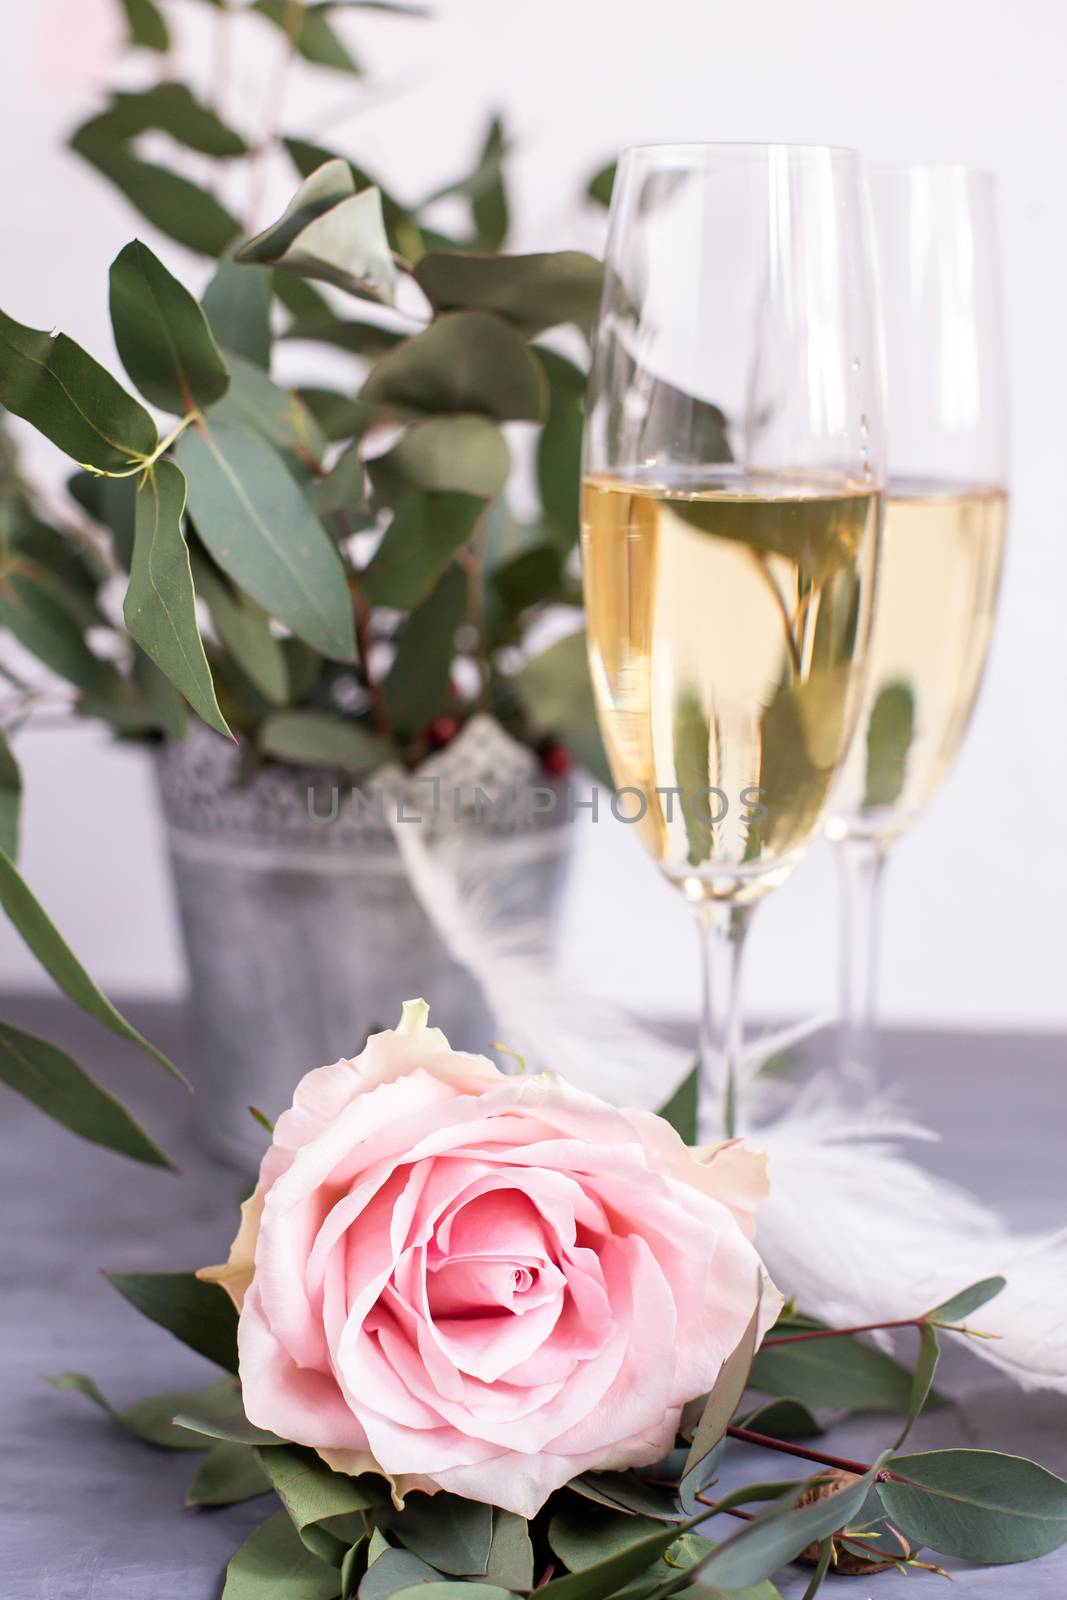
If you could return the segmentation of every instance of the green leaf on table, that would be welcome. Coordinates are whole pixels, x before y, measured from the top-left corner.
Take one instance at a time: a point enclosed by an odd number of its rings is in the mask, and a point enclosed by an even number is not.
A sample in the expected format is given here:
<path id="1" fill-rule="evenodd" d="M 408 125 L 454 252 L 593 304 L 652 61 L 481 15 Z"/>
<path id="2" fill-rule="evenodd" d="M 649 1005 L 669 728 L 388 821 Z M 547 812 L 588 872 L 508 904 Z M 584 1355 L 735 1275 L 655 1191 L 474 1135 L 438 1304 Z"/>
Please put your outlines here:
<path id="1" fill-rule="evenodd" d="M 331 659 L 351 662 L 356 655 L 352 613 L 344 570 L 338 554 L 302 490 L 279 455 L 256 434 L 241 425 L 209 418 L 207 427 L 185 431 L 175 454 L 188 482 L 190 511 L 199 536 L 219 567 L 271 614 L 307 643 Z"/>
<path id="2" fill-rule="evenodd" d="M 257 744 L 263 753 L 293 764 L 339 769 L 356 774 L 366 774 L 380 766 L 389 754 L 384 743 L 360 725 L 330 713 L 311 710 L 282 711 L 267 718 L 259 729 Z"/>
<path id="3" fill-rule="evenodd" d="M 416 732 L 444 710 L 449 703 L 451 666 L 455 655 L 456 634 L 466 617 L 468 594 L 466 576 L 453 563 L 444 572 L 426 600 L 410 612 L 398 631 L 396 652 L 383 686 L 385 705 L 391 721 L 403 732 Z"/>
<path id="4" fill-rule="evenodd" d="M 405 1549 L 386 1548 L 379 1554 L 375 1554 L 374 1541 L 381 1531 L 377 1529 L 372 1537 L 370 1563 L 358 1588 L 359 1600 L 389 1600 L 390 1596 L 417 1592 L 420 1600 L 425 1600 L 430 1591 L 441 1587 L 439 1572 Z M 476 1600 L 489 1600 L 488 1596 L 480 1595 Z M 470 1596 L 460 1600 L 471 1600 Z"/>
<path id="5" fill-rule="evenodd" d="M 186 1080 L 167 1058 L 144 1038 L 117 1010 L 99 989 L 62 938 L 8 856 L 0 850 L 0 904 L 28 948 L 69 999 L 115 1034 L 140 1047 L 183 1084 Z"/>
<path id="6" fill-rule="evenodd" d="M 911 1391 L 904 1426 L 894 1444 L 894 1449 L 900 1448 L 926 1403 L 932 1388 L 940 1353 L 937 1331 L 932 1325 L 924 1323 L 919 1326 L 919 1351 L 913 1374 Z"/>
<path id="7" fill-rule="evenodd" d="M 314 417 L 294 389 L 274 383 L 261 368 L 232 352 L 228 358 L 231 382 L 227 394 L 211 408 L 206 420 L 209 430 L 219 422 L 235 423 L 253 432 L 281 452 L 298 477 L 304 471 L 318 474 L 326 443 Z"/>
<path id="8" fill-rule="evenodd" d="M 592 175 L 587 184 L 585 194 L 590 200 L 606 208 L 610 205 L 616 173 L 617 162 L 612 160 Z"/>
<path id="9" fill-rule="evenodd" d="M 912 687 L 903 681 L 883 685 L 876 697 L 868 721 L 866 740 L 866 776 L 863 805 L 867 808 L 894 806 L 902 794 L 907 774 L 907 761 L 915 730 L 915 701 Z"/>
<path id="10" fill-rule="evenodd" d="M 158 163 L 146 161 L 121 144 L 80 142 L 77 134 L 71 141 L 72 148 L 92 165 L 98 173 L 118 189 L 140 214 L 163 234 L 194 252 L 214 257 L 221 256 L 241 230 L 235 217 L 209 193 L 192 182 Z"/>
<path id="11" fill-rule="evenodd" d="M 776 1439 L 788 1441 L 817 1437 L 823 1434 L 825 1430 L 809 1408 L 799 1401 L 792 1398 L 781 1398 L 768 1401 L 738 1420 L 740 1426 Z"/>
<path id="12" fill-rule="evenodd" d="M 378 503 L 394 504 L 412 490 L 463 493 L 491 500 L 502 489 L 510 474 L 511 459 L 507 441 L 498 425 L 481 416 L 462 415 L 432 418 L 414 424 L 388 452 L 365 462 Z"/>
<path id="13" fill-rule="evenodd" d="M 0 847 L 14 862 L 18 854 L 20 807 L 22 786 L 20 770 L 5 733 L 0 729 Z"/>
<path id="14" fill-rule="evenodd" d="M 750 1379 L 751 1388 L 760 1392 L 798 1400 L 807 1406 L 906 1413 L 911 1395 L 912 1377 L 906 1368 L 876 1348 L 851 1337 L 834 1337 L 766 1347 L 757 1352 Z"/>
<path id="15" fill-rule="evenodd" d="M 359 1515 L 361 1532 L 365 1525 L 361 1514 L 380 1504 L 384 1494 L 383 1479 L 369 1476 L 365 1479 L 334 1472 L 314 1452 L 291 1447 L 282 1447 L 261 1452 L 260 1460 L 263 1469 L 303 1542 L 320 1557 L 340 1566 L 346 1549 L 355 1539 L 342 1536 L 348 1532 L 347 1522 L 337 1520 Z"/>
<path id="16" fill-rule="evenodd" d="M 289 697 L 289 676 L 282 642 L 272 633 L 268 614 L 252 600 L 234 590 L 214 565 L 201 555 L 192 555 L 191 567 L 196 593 L 207 607 L 214 628 L 220 642 L 255 688 L 272 704 L 285 705 Z"/>
<path id="17" fill-rule="evenodd" d="M 1007 1281 L 1003 1276 L 997 1275 L 979 1281 L 962 1290 L 924 1314 L 923 1321 L 949 1326 L 961 1323 L 971 1314 L 997 1296 L 1006 1287 Z"/>
<path id="18" fill-rule="evenodd" d="M 493 1539 L 493 1507 L 484 1503 L 441 1492 L 433 1495 L 413 1494 L 407 1497 L 404 1511 L 389 1516 L 384 1524 L 408 1550 L 440 1571 L 450 1575 L 479 1576 L 486 1575 Z"/>
<path id="19" fill-rule="evenodd" d="M 147 48 L 164 54 L 170 47 L 170 36 L 164 17 L 153 0 L 120 0 L 127 24 L 129 45 Z"/>
<path id="20" fill-rule="evenodd" d="M 201 298 L 202 308 L 217 343 L 225 351 L 234 352 L 264 371 L 269 373 L 272 341 L 270 317 L 273 289 L 271 273 L 266 267 L 242 265 L 227 257 L 220 262 Z"/>
<path id="21" fill-rule="evenodd" d="M 238 157 L 248 153 L 248 147 L 239 134 L 222 120 L 215 109 L 197 98 L 186 85 L 175 81 L 165 81 L 143 90 L 114 92 L 110 97 L 108 106 L 80 126 L 71 137 L 71 145 L 82 154 L 113 152 L 145 132 L 161 132 L 185 147 L 215 158 Z"/>
<path id="22" fill-rule="evenodd" d="M 556 533 L 563 550 L 571 550 L 579 536 L 582 444 L 584 417 L 585 374 L 572 363 L 554 351 L 536 345 L 535 352 L 547 379 L 549 396 L 548 412 L 538 440 L 537 453 L 538 486 L 545 517 Z"/>
<path id="23" fill-rule="evenodd" d="M 580 1496 L 610 1510 L 630 1513 L 662 1522 L 676 1523 L 685 1520 L 674 1489 L 665 1482 L 651 1481 L 659 1475 L 651 1468 L 644 1472 L 627 1471 L 609 1472 L 590 1472 L 570 1481 L 567 1487 Z M 672 1472 L 675 1478 L 681 1462 Z M 686 1452 L 682 1450 L 679 1455 L 683 1461 Z"/>
<path id="24" fill-rule="evenodd" d="M 229 385 L 229 375 L 203 311 L 198 302 L 141 241 L 135 239 L 120 252 L 110 268 L 110 311 L 116 346 L 127 373 L 145 398 L 158 408 L 181 415 L 208 406 L 222 397 Z"/>
<path id="25" fill-rule="evenodd" d="M 176 1170 L 167 1156 L 149 1137 L 121 1103 L 95 1082 L 70 1056 L 48 1041 L 0 1021 L 0 1081 L 23 1096 L 58 1123 L 84 1139 L 141 1162 Z"/>
<path id="26" fill-rule="evenodd" d="M 241 1503 L 270 1491 L 271 1485 L 253 1448 L 247 1445 L 221 1440 L 211 1447 L 190 1483 L 185 1496 L 185 1506 L 217 1506 Z"/>
<path id="27" fill-rule="evenodd" d="M 137 494 L 135 543 L 130 578 L 122 611 L 131 636 L 207 724 L 226 737 L 233 737 L 219 707 L 197 622 L 189 553 L 182 530 L 187 487 L 181 471 L 172 461 L 162 460 L 146 474 Z"/>
<path id="28" fill-rule="evenodd" d="M 517 420 L 541 421 L 546 411 L 547 384 L 539 364 L 522 339 L 499 317 L 488 312 L 449 312 L 381 358 L 372 369 L 358 394 L 362 401 L 412 416 L 438 412 L 483 414 L 500 421 Z"/>
<path id="29" fill-rule="evenodd" d="M 878 1485 L 878 1494 L 888 1516 L 913 1543 L 926 1545 L 938 1553 L 987 1564 L 997 1564 L 1035 1559 L 1067 1543 L 1067 1482 L 1037 1464 L 1021 1457 L 983 1450 L 947 1449 L 889 1458 L 890 1479 Z"/>
<path id="30" fill-rule="evenodd" d="M 348 292 L 392 302 L 397 274 L 385 229 L 381 197 L 376 187 L 357 191 L 350 163 L 337 157 L 326 162 L 303 181 L 282 217 L 239 249 L 237 261 L 264 264 L 314 280 L 323 281 Z"/>
<path id="31" fill-rule="evenodd" d="M 356 1600 L 360 1583 L 367 1569 L 371 1536 L 367 1533 L 350 1546 L 342 1560 L 340 1569 L 341 1577 L 341 1600 Z"/>
<path id="32" fill-rule="evenodd" d="M 362 591 L 372 604 L 406 611 L 420 604 L 428 596 L 454 553 L 471 539 L 484 512 L 486 502 L 472 495 L 416 492 L 401 501 L 361 580 Z"/>
<path id="33" fill-rule="evenodd" d="M 254 0 L 250 8 L 276 25 L 285 35 L 300 56 L 314 65 L 359 75 L 361 69 L 348 48 L 326 19 L 328 8 L 318 4 L 304 4 L 302 0 Z"/>
<path id="34" fill-rule="evenodd" d="M 148 412 L 91 356 L 67 336 L 31 329 L 0 312 L 0 405 L 24 419 L 82 465 L 105 471 L 122 471 L 150 455 L 158 443 L 157 429 Z"/>
<path id="35" fill-rule="evenodd" d="M 182 1342 L 229 1372 L 237 1372 L 237 1312 L 228 1296 L 216 1285 L 200 1281 L 193 1273 L 106 1274 L 113 1287 L 147 1318 L 165 1328 Z"/>
<path id="36" fill-rule="evenodd" d="M 603 269 L 600 262 L 579 250 L 508 256 L 429 252 L 416 263 L 413 274 L 437 313 L 458 310 L 482 310 L 500 315 L 525 338 L 532 338 L 548 329 L 571 322 L 588 331 L 599 306 Z"/>
<path id="37" fill-rule="evenodd" d="M 579 1573 L 629 1549 L 634 1543 L 641 1543 L 650 1536 L 662 1536 L 664 1531 L 661 1524 L 647 1517 L 626 1515 L 599 1507 L 567 1501 L 553 1516 L 547 1530 L 548 1541 L 552 1551 L 572 1574 Z M 664 1549 L 672 1542 L 669 1535 L 664 1541 Z"/>
<path id="38" fill-rule="evenodd" d="M 608 789 L 613 789 L 614 785 L 597 726 L 584 634 L 581 630 L 562 638 L 522 666 L 512 681 L 528 717 L 536 728 L 559 737 L 572 751 L 589 774 Z"/>
<path id="39" fill-rule="evenodd" d="M 96 656 L 85 641 L 83 624 L 74 619 L 68 607 L 55 594 L 45 572 L 41 583 L 28 563 L 23 571 L 11 565 L 0 580 L 0 627 L 6 627 L 22 646 L 50 669 L 88 695 L 106 694 L 117 678 L 114 666 Z"/>
<path id="40" fill-rule="evenodd" d="M 746 1389 L 756 1346 L 760 1313 L 758 1298 L 759 1283 L 756 1279 L 757 1305 L 740 1341 L 723 1363 L 706 1401 L 685 1462 L 679 1486 L 679 1498 L 684 1510 L 691 1515 L 696 1509 L 696 1496 L 707 1482 L 709 1474 L 707 1461 L 722 1440 Z"/>
<path id="41" fill-rule="evenodd" d="M 235 1382 L 229 1378 L 222 1379 L 204 1389 L 190 1393 L 166 1393 L 148 1398 L 120 1411 L 113 1407 L 90 1377 L 79 1372 L 68 1372 L 46 1379 L 57 1390 L 76 1390 L 103 1410 L 130 1434 L 148 1443 L 167 1449 L 203 1451 L 208 1446 L 205 1437 L 174 1425 L 173 1418 L 184 1409 L 199 1408 L 208 1413 L 221 1408 L 230 1409 L 239 1402 Z"/>
<path id="42" fill-rule="evenodd" d="M 835 1495 L 801 1506 L 794 1505 L 795 1496 L 777 1501 L 734 1535 L 715 1547 L 693 1572 L 701 1583 L 729 1591 L 760 1583 L 796 1557 L 808 1544 L 820 1541 L 848 1523 L 863 1507 L 884 1457 L 861 1478 Z"/>
<path id="43" fill-rule="evenodd" d="M 306 1548 L 285 1511 L 279 1511 L 262 1523 L 245 1541 L 227 1565 L 222 1600 L 336 1600 L 341 1592 L 341 1575 L 337 1569 L 321 1561 Z"/>
<path id="44" fill-rule="evenodd" d="M 698 1144 L 697 1119 L 699 1084 L 699 1063 L 696 1063 L 684 1077 L 670 1098 L 659 1110 L 658 1114 L 672 1126 L 688 1147 Z"/>
<path id="45" fill-rule="evenodd" d="M 537 1592 L 545 1600 L 604 1600 L 640 1574 L 679 1539 L 679 1528 L 605 1512 L 603 1550 L 600 1556 L 584 1563 L 580 1568 L 541 1586 Z M 556 1514 L 550 1525 L 549 1537 L 554 1549 L 560 1539 L 579 1560 L 578 1546 L 584 1535 L 591 1540 L 595 1537 L 588 1507 L 582 1507 L 580 1512 Z M 628 1537 L 628 1530 L 634 1530 L 634 1537 Z"/>
<path id="46" fill-rule="evenodd" d="M 529 1590 L 534 1584 L 534 1552 L 526 1518 L 500 1508 L 494 1508 L 492 1539 L 485 1575 L 487 1582 L 512 1591 Z"/>

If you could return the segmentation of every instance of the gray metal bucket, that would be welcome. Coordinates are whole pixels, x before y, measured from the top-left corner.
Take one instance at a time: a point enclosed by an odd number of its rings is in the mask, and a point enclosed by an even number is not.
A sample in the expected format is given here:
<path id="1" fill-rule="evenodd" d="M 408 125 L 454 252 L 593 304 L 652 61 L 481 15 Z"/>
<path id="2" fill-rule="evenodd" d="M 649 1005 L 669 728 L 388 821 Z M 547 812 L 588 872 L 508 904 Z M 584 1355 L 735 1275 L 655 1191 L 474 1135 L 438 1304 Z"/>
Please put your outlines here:
<path id="1" fill-rule="evenodd" d="M 252 1105 L 273 1119 L 284 1109 L 300 1076 L 312 1067 L 357 1053 L 368 1033 L 396 1025 L 404 999 L 421 996 L 431 1003 L 431 1018 L 457 1048 L 485 1050 L 499 1035 L 476 979 L 452 959 L 413 889 L 393 828 L 369 807 L 351 805 L 351 780 L 316 770 L 271 766 L 242 782 L 237 750 L 209 730 L 196 725 L 184 742 L 164 748 L 157 771 L 186 953 L 196 1052 L 186 1068 L 195 1088 L 197 1120 L 203 1142 L 243 1169 L 257 1165 L 265 1137 L 248 1112 Z M 413 826 L 427 827 L 434 838 L 480 853 L 505 890 L 504 915 L 554 924 L 569 861 L 571 829 L 565 804 L 548 813 L 519 807 L 509 820 L 450 805 Z M 483 717 L 419 773 L 439 777 L 446 794 L 527 784 L 542 794 L 559 787 L 539 778 L 535 759 Z M 422 786 L 407 799 L 409 812 L 427 792 Z"/>

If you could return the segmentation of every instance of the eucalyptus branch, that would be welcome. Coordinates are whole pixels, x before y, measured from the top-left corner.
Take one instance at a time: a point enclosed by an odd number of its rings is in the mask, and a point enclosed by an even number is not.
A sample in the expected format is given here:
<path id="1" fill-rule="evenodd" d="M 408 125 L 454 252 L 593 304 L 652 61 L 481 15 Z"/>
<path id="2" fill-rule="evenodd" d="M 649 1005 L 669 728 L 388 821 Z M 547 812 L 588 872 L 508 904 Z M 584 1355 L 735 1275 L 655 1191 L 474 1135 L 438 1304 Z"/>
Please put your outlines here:
<path id="1" fill-rule="evenodd" d="M 726 1430 L 727 1435 L 740 1441 L 767 1448 L 834 1469 L 854 1474 L 861 1477 L 870 1470 L 871 1464 L 822 1452 L 756 1432 L 743 1427 L 730 1425 Z M 883 1469 L 881 1476 L 897 1481 L 903 1481 L 894 1474 Z"/>
<path id="2" fill-rule="evenodd" d="M 154 451 L 149 456 L 138 458 L 130 468 L 119 471 L 111 471 L 95 467 L 91 464 L 81 463 L 82 469 L 95 477 L 122 479 L 133 477 L 148 472 L 176 442 L 189 425 L 202 423 L 202 415 L 197 407 L 187 413 L 172 430 L 159 441 Z"/>

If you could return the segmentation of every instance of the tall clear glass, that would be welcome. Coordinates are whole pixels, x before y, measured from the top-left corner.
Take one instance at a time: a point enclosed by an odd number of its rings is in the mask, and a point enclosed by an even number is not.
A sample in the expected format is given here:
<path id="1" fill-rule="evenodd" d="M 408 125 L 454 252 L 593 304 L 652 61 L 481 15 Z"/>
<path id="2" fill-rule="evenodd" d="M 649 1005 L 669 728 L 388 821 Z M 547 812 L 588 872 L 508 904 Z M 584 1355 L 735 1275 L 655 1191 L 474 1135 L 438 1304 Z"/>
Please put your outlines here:
<path id="1" fill-rule="evenodd" d="M 582 495 L 582 551 L 589 651 L 601 729 L 622 805 L 665 876 L 695 907 L 704 958 L 699 1129 L 704 1139 L 733 1133 L 742 1035 L 740 980 L 744 936 L 754 904 L 789 875 L 818 829 L 856 718 L 871 612 L 884 467 L 880 338 L 865 187 L 857 154 L 825 147 L 678 145 L 629 149 L 619 163 L 612 201 L 605 283 L 589 390 Z"/>
<path id="2" fill-rule="evenodd" d="M 870 172 L 886 339 L 889 473 L 870 670 L 854 746 L 833 796 L 827 827 L 841 866 L 841 1063 L 844 1073 L 862 1084 L 875 1071 L 875 1018 L 880 889 L 888 850 L 929 807 L 956 758 L 972 712 L 987 655 L 998 590 L 1007 511 L 1007 410 L 993 185 L 989 176 L 960 167 L 912 166 Z"/>

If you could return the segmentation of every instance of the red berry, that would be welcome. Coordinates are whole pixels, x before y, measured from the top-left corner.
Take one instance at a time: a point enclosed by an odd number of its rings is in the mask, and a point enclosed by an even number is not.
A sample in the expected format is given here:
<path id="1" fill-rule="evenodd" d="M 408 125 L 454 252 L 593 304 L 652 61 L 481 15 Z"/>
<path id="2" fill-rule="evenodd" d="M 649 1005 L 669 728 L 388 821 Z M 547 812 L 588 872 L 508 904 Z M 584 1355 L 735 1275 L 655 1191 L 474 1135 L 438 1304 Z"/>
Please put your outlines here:
<path id="1" fill-rule="evenodd" d="M 446 746 L 454 739 L 460 728 L 460 722 L 456 716 L 449 714 L 442 714 L 435 718 L 429 725 L 427 729 L 427 740 L 432 749 L 440 749 Z"/>
<path id="2" fill-rule="evenodd" d="M 568 777 L 575 770 L 575 757 L 567 747 L 555 741 L 548 741 L 541 747 L 540 756 L 542 767 L 549 775 L 559 778 Z"/>

